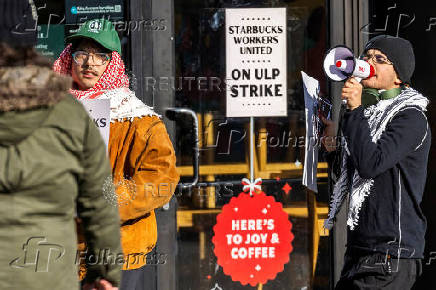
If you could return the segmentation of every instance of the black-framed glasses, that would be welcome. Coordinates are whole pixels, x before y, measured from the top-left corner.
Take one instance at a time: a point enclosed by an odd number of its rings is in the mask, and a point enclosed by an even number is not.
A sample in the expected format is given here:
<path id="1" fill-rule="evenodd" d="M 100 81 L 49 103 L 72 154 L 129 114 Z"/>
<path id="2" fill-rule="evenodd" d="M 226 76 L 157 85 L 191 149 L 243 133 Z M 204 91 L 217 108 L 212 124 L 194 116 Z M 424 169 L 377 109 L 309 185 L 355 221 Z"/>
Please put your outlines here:
<path id="1" fill-rule="evenodd" d="M 380 54 L 364 54 L 360 56 L 360 59 L 367 61 L 372 60 L 376 63 L 379 64 L 386 64 L 393 65 L 393 62 L 389 61 L 386 57 Z"/>
<path id="2" fill-rule="evenodd" d="M 108 53 L 90 53 L 83 51 L 77 51 L 72 54 L 74 60 L 78 65 L 82 65 L 86 62 L 88 61 L 89 57 L 91 57 L 93 65 L 98 65 L 96 66 L 105 65 L 111 59 Z"/>

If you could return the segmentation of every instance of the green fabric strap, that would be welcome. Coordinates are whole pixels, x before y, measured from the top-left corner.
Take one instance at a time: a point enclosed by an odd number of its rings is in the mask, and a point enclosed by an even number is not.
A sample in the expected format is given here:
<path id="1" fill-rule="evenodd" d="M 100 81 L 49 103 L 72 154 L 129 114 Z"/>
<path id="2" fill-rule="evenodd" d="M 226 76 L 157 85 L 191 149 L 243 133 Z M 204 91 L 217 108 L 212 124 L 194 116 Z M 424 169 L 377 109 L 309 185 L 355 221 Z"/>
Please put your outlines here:
<path id="1" fill-rule="evenodd" d="M 377 103 L 381 100 L 387 100 L 393 98 L 394 98 L 400 94 L 402 90 L 402 88 L 394 88 L 389 90 L 383 91 L 380 94 L 377 89 L 371 88 L 364 88 L 362 94 L 362 104 L 365 108 L 366 107 L 373 105 Z"/>

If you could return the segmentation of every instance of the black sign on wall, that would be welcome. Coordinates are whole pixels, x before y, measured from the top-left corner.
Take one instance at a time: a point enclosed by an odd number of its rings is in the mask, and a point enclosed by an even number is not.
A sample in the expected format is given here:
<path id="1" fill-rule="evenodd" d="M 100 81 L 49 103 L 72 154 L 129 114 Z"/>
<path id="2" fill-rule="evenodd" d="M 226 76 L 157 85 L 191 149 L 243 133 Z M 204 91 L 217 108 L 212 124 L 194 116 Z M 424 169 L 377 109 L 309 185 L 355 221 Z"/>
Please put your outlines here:
<path id="1" fill-rule="evenodd" d="M 66 24 L 79 24 L 84 22 L 90 19 L 103 18 L 110 20 L 113 22 L 123 20 L 124 10 L 123 0 L 65 0 L 65 17 Z"/>

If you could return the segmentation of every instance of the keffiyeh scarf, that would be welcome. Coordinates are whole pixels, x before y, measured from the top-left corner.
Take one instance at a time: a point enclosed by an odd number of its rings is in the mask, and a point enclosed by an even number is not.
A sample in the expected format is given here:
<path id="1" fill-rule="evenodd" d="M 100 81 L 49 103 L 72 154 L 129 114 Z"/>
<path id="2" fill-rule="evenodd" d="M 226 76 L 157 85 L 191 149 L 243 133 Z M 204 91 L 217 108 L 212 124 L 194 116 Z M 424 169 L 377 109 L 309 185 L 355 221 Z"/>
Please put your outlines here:
<path id="1" fill-rule="evenodd" d="M 105 92 L 98 96 L 98 99 L 110 99 L 110 114 L 111 122 L 122 121 L 126 118 L 132 122 L 135 117 L 152 116 L 156 116 L 160 118 L 161 116 L 154 112 L 152 107 L 147 106 L 140 100 L 136 97 L 134 92 L 126 88 L 118 88 L 120 89 L 109 90 Z"/>
<path id="2" fill-rule="evenodd" d="M 79 90 L 71 89 L 70 92 L 78 99 L 85 99 L 90 97 L 98 92 L 108 90 L 119 88 L 129 88 L 129 80 L 127 75 L 125 75 L 125 67 L 120 55 L 114 51 L 111 55 L 111 60 L 106 69 L 94 87 L 87 90 Z M 68 75 L 71 76 L 72 62 L 73 61 L 72 54 L 72 46 L 70 43 L 63 51 L 60 55 L 58 59 L 54 62 L 53 69 L 54 71 L 64 75 Z"/>
<path id="3" fill-rule="evenodd" d="M 94 86 L 87 90 L 82 90 L 70 89 L 70 93 L 79 100 L 88 99 L 110 99 L 111 117 L 111 122 L 120 121 L 127 117 L 131 122 L 135 117 L 150 116 L 160 116 L 153 111 L 153 108 L 146 105 L 136 97 L 135 93 L 129 89 L 129 79 L 125 72 L 125 67 L 120 55 L 114 51 L 111 55 L 111 60 L 105 71 Z M 61 74 L 71 76 L 72 62 L 72 46 L 70 43 L 63 51 L 53 65 L 53 70 Z"/>
<path id="4" fill-rule="evenodd" d="M 360 210 L 365 199 L 369 196 L 374 183 L 374 179 L 365 179 L 361 178 L 356 169 L 352 174 L 351 185 L 350 182 L 350 173 L 348 169 L 348 162 L 351 162 L 349 157 L 350 153 L 345 140 L 345 151 L 342 157 L 341 172 L 340 176 L 333 189 L 333 194 L 330 204 L 330 208 L 328 217 L 325 221 L 324 226 L 327 229 L 331 229 L 334 224 L 334 219 L 346 197 L 349 195 L 349 207 L 347 221 L 350 230 L 354 230 L 358 223 Z M 369 107 L 364 110 L 364 115 L 368 122 L 370 130 L 371 139 L 373 143 L 377 143 L 389 123 L 397 113 L 407 108 L 416 108 L 425 112 L 429 101 L 423 96 L 415 90 L 411 88 L 407 88 L 402 91 L 400 95 L 392 99 L 382 100 L 376 104 Z"/>

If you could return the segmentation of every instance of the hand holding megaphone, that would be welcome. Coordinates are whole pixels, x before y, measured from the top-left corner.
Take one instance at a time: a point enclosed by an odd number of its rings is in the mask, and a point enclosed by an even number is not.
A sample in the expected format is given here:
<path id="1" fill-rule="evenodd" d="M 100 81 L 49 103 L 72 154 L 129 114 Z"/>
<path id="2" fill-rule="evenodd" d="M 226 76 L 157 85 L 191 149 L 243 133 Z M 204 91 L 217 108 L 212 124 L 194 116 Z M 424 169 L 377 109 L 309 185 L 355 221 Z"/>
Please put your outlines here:
<path id="1" fill-rule="evenodd" d="M 340 45 L 330 49 L 326 54 L 324 61 L 323 66 L 325 73 L 331 80 L 336 81 L 344 81 L 350 77 L 354 77 L 359 83 L 363 79 L 365 79 L 373 76 L 375 72 L 373 66 L 366 61 L 355 58 L 353 51 L 349 48 L 345 46 Z M 347 104 L 347 101 L 343 99 L 343 104 Z"/>

